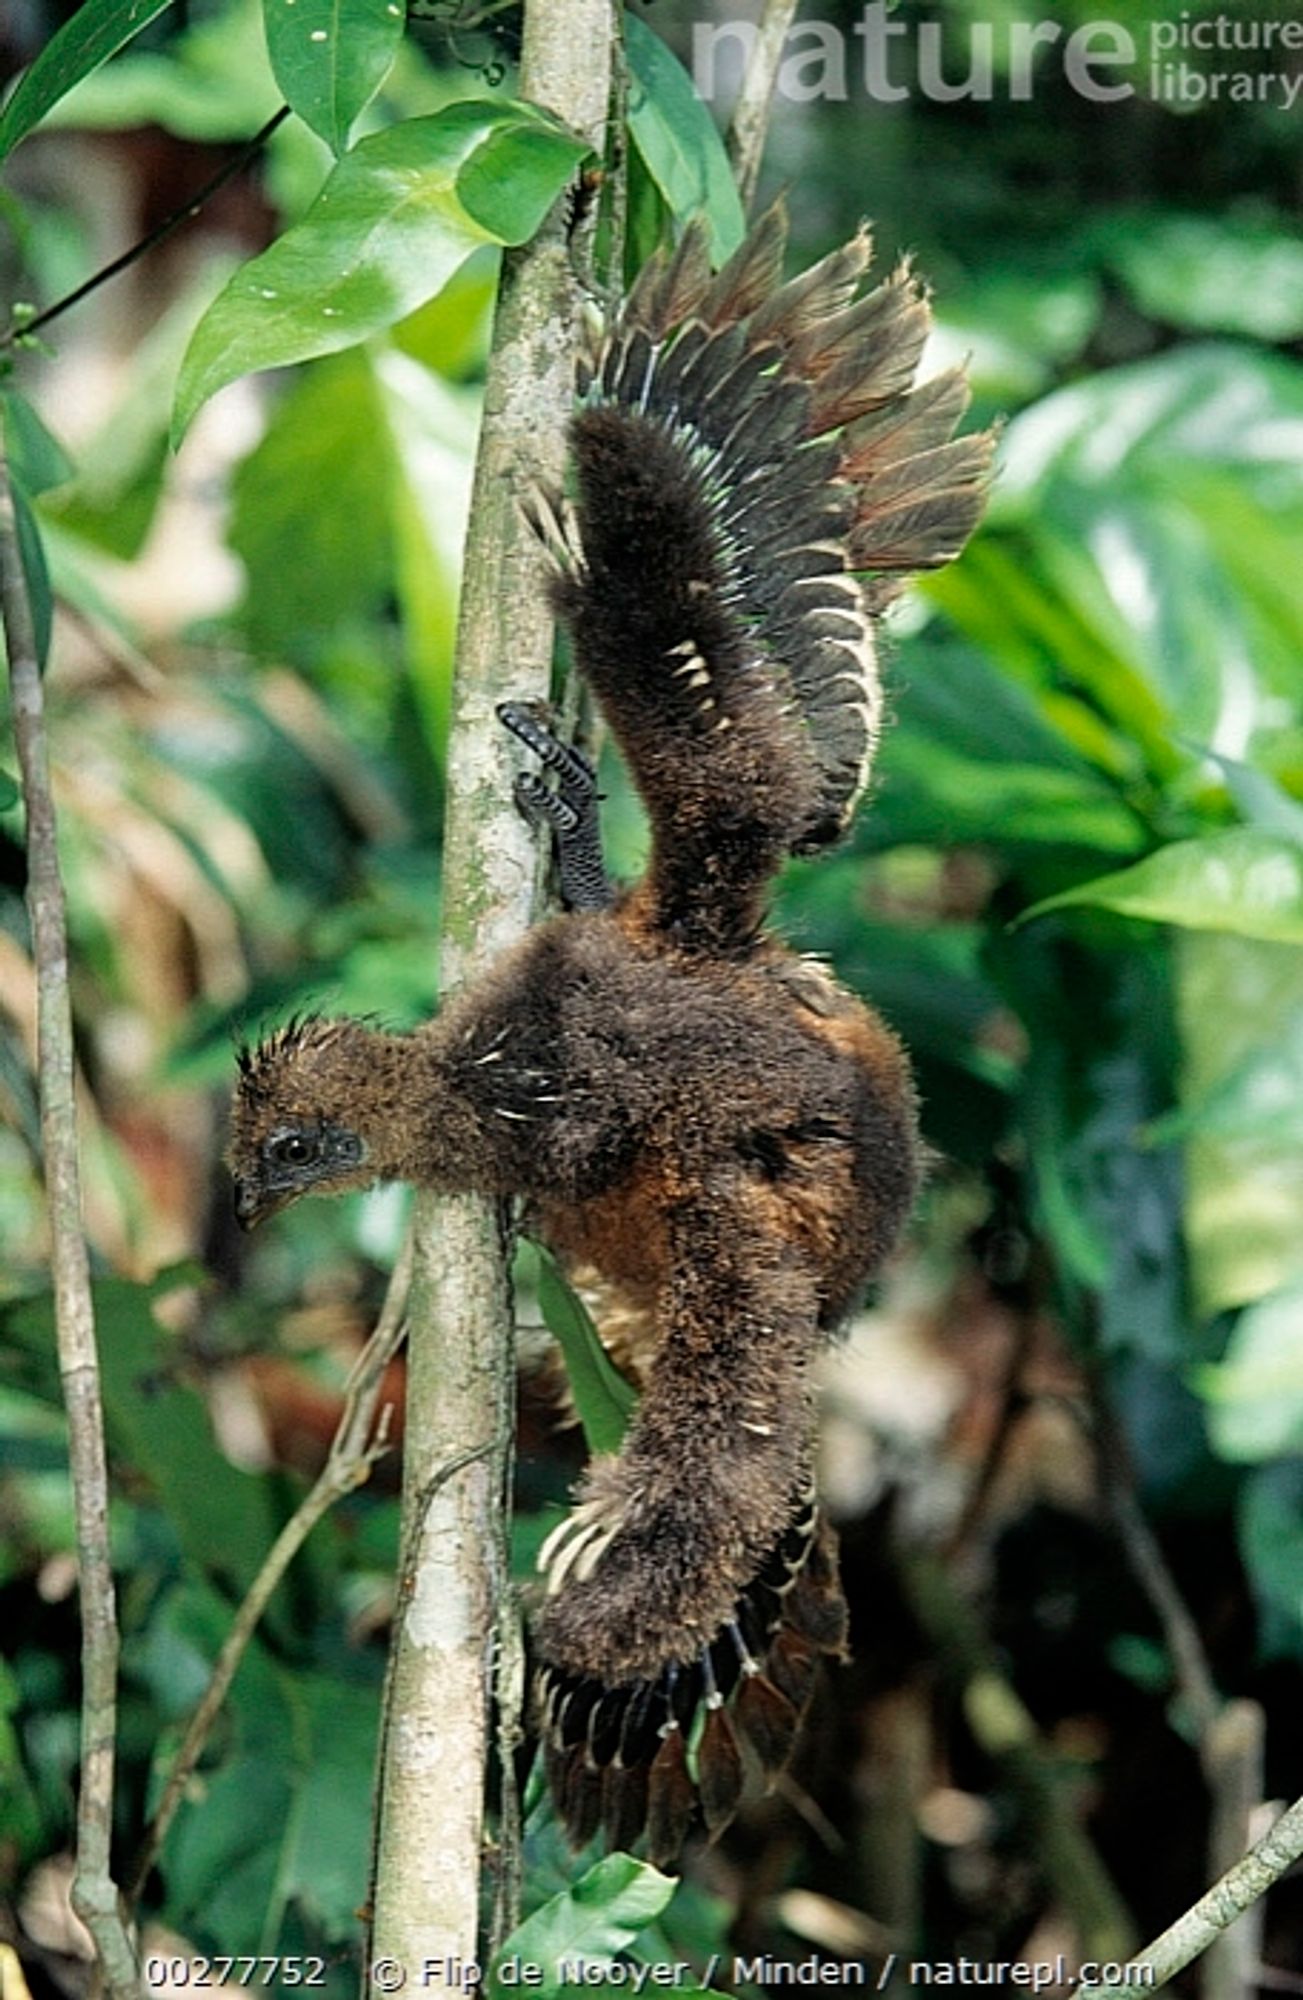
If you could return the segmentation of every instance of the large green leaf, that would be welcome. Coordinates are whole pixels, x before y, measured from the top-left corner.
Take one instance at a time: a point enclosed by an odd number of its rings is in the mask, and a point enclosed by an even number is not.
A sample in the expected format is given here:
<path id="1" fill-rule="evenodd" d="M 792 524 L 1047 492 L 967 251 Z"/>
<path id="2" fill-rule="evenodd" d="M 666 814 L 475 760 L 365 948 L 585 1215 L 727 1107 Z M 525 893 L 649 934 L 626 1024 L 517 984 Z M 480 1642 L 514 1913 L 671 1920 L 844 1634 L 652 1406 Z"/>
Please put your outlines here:
<path id="1" fill-rule="evenodd" d="M 1243 1312 L 1237 1321 L 1224 1360 L 1203 1366 L 1196 1375 L 1197 1385 L 1207 1402 L 1210 1437 L 1219 1455 L 1230 1460 L 1256 1462 L 1303 1450 L 1303 1284 L 1269 1295 Z"/>
<path id="2" fill-rule="evenodd" d="M 405 7 L 396 0 L 263 0 L 267 44 L 273 71 L 289 105 L 339 155 L 347 146 L 350 126 L 384 80 L 404 35 Z"/>
<path id="3" fill-rule="evenodd" d="M 224 1953 L 273 1952 L 298 1913 L 319 1926 L 332 1941 L 354 1935 L 357 1907 L 364 1900 L 368 1859 L 368 1802 L 373 1771 L 379 1691 L 315 1673 L 284 1668 L 256 1639 L 245 1654 L 230 1695 L 224 1755 L 205 1775 L 202 1805 L 181 1811 L 162 1854 L 166 1914 L 178 1927 Z M 223 1608 L 208 1595 L 194 1589 L 177 1595 L 167 1609 L 166 1623 L 174 1644 L 189 1646 L 201 1666 L 211 1660 L 224 1633 Z"/>
<path id="4" fill-rule="evenodd" d="M 180 137 L 211 142 L 248 140 L 273 114 L 283 99 L 270 69 L 259 0 L 227 0 L 218 11 L 200 11 L 180 32 L 170 35 L 164 47 L 131 51 L 86 76 L 52 113 L 47 124 L 56 129 L 120 130 L 153 124 Z M 319 142 L 301 126 L 296 135 L 316 154 L 317 183 L 322 171 Z M 270 157 L 285 150 L 297 129 L 291 124 L 273 141 Z"/>
<path id="5" fill-rule="evenodd" d="M 1216 1075 L 1197 1096 L 1188 1086 L 1181 1106 L 1156 1121 L 1146 1134 L 1149 1145 L 1162 1145 L 1194 1138 L 1217 1142 L 1243 1139 L 1292 1148 L 1303 1158 L 1303 982 L 1292 948 L 1228 940 L 1227 945 L 1262 971 L 1277 961 L 1285 961 L 1287 977 L 1282 997 L 1288 999 L 1288 977 L 1292 971 L 1298 983 L 1297 1003 L 1252 1024 L 1258 1040 L 1227 1066 L 1225 1045 L 1215 1049 Z M 1186 952 L 1199 943 L 1216 948 L 1217 940 L 1185 938 Z M 1258 1001 L 1270 986 L 1258 981 Z M 1203 1024 L 1194 1019 L 1191 1024 L 1198 1034 Z M 1242 1015 L 1236 1022 L 1237 1029 L 1244 1025 Z"/>
<path id="6" fill-rule="evenodd" d="M 1237 1527 L 1241 1553 L 1262 1617 L 1260 1647 L 1265 1656 L 1284 1655 L 1303 1659 L 1303 1457 L 1296 1457 L 1256 1468 L 1241 1488 Z"/>
<path id="7" fill-rule="evenodd" d="M 1085 905 L 1107 908 L 1144 921 L 1173 924 L 1187 929 L 1222 932 L 1267 941 L 1303 945 L 1303 845 L 1256 829 L 1243 828 L 1168 844 L 1132 867 L 1089 881 L 1041 901 L 1022 915 L 1023 923 L 1060 908 Z"/>
<path id="8" fill-rule="evenodd" d="M 987 530 L 968 558 L 929 587 L 957 620 L 1012 672 L 1061 688 L 1083 688 L 1143 747 L 1150 772 L 1163 780 L 1172 774 L 1171 735 L 1180 733 L 1236 755 L 1282 725 L 1282 701 L 1293 699 L 1303 641 L 1303 605 L 1287 581 L 1303 569 L 1303 371 L 1277 357 L 1227 345 L 1204 345 L 1089 377 L 1023 411 L 1008 427 Z"/>
<path id="9" fill-rule="evenodd" d="M 0 395 L 0 415 L 3 419 L 3 433 L 6 452 L 11 469 L 20 481 L 28 495 L 35 498 L 73 478 L 75 468 L 65 452 L 28 400 L 10 385 Z"/>
<path id="10" fill-rule="evenodd" d="M 392 531 L 390 501 L 395 468 L 393 450 L 370 357 L 361 348 L 307 369 L 275 407 L 263 439 L 236 469 L 232 485 L 231 546 L 244 564 L 247 586 L 241 620 L 259 647 L 287 652 L 292 660 L 310 660 L 324 638 L 377 611 L 392 586 Z"/>
<path id="11" fill-rule="evenodd" d="M 1021 1090 L 1022 1138 L 1031 1172 L 1038 1225 L 1050 1239 L 1064 1294 L 1070 1303 L 1088 1293 L 1092 1336 L 1097 1345 L 1168 1365 L 1186 1350 L 1181 1164 L 1172 1152 L 1156 1153 L 1142 1142 L 1146 1124 L 1173 1099 L 1176 1038 L 1169 952 L 1160 938 L 1140 934 L 1123 948 L 1082 950 L 1057 927 L 1043 926 L 990 940 L 986 959 L 1024 1025 L 1028 1043 Z"/>
<path id="12" fill-rule="evenodd" d="M 553 1256 L 538 1244 L 538 1296 L 545 1322 L 563 1350 L 568 1379 L 590 1450 L 595 1453 L 618 1452 L 639 1398 L 610 1360 L 589 1314 L 562 1276 Z"/>
<path id="13" fill-rule="evenodd" d="M 447 384 L 406 354 L 389 345 L 379 347 L 374 358 L 377 388 L 393 445 L 394 471 L 391 498 L 395 564 L 394 581 L 402 630 L 403 661 L 431 754 L 441 764 L 445 753 L 451 713 L 451 689 L 463 544 L 469 507 L 477 415 L 470 395 Z"/>
<path id="14" fill-rule="evenodd" d="M 148 1286 L 123 1280 L 101 1280 L 93 1287 L 104 1399 L 112 1457 L 142 1476 L 154 1490 L 183 1548 L 193 1561 L 237 1595 L 247 1589 L 267 1553 L 279 1524 L 270 1487 L 230 1463 L 215 1443 L 208 1414 L 198 1393 L 179 1379 L 176 1346 L 155 1320 L 154 1304 L 180 1284 L 193 1282 L 194 1273 L 183 1268 L 165 1273 Z M 53 1308 L 49 1295 L 7 1306 L 2 1326 L 45 1394 L 57 1394 Z"/>
<path id="15" fill-rule="evenodd" d="M 551 118 L 526 106 L 467 100 L 365 138 L 339 161 L 306 216 L 236 274 L 198 325 L 182 367 L 172 434 L 178 442 L 198 408 L 221 387 L 253 369 L 281 366 L 337 351 L 393 324 L 437 291 L 470 252 L 484 242 L 521 243 L 534 233 L 586 146 Z"/>
<path id="16" fill-rule="evenodd" d="M 884 739 L 879 785 L 863 817 L 858 839 L 874 846 L 917 841 L 945 846 L 972 840 L 1009 848 L 1033 844 L 1095 848 L 1110 856 L 1136 854 L 1146 845 L 1145 825 L 1120 794 L 1114 772 L 1083 752 L 1073 735 L 1076 720 L 1043 691 L 997 671 L 986 653 L 973 646 L 937 642 L 930 632 L 912 644 L 893 668 L 900 720 Z M 1117 739 L 1106 739 L 1101 757 L 1117 762 Z"/>
<path id="17" fill-rule="evenodd" d="M 1273 342 L 1291 339 L 1303 332 L 1303 245 L 1294 233 L 1265 218 L 1251 215 L 1119 213 L 1091 231 L 1144 313 L 1176 326 L 1202 331 L 1242 334 Z"/>
<path id="18" fill-rule="evenodd" d="M 43 538 L 27 492 L 16 472 L 11 470 L 9 483 L 19 555 L 28 595 L 37 660 L 43 670 L 48 657 L 53 621 L 53 595 Z"/>
<path id="19" fill-rule="evenodd" d="M 707 220 L 715 261 L 723 261 L 736 247 L 745 232 L 745 218 L 725 149 L 710 112 L 697 94 L 686 71 L 653 30 L 633 14 L 625 12 L 624 23 L 630 78 L 629 127 L 632 140 L 653 181 L 678 221 L 702 212 Z"/>
<path id="20" fill-rule="evenodd" d="M 396 593 L 402 628 L 402 660 L 433 755 L 440 755 L 447 731 L 459 574 L 475 436 L 475 414 L 470 395 L 439 380 L 409 356 L 380 341 L 309 367 L 274 411 L 264 439 L 236 473 L 231 541 L 244 563 L 249 587 L 241 616 L 255 641 L 311 668 L 344 634 L 386 614 Z"/>
<path id="21" fill-rule="evenodd" d="M 674 1879 L 625 1854 L 615 1852 L 588 1869 L 569 1889 L 555 1896 L 530 1916 L 506 1941 L 488 1986 L 495 2000 L 513 1992 L 513 1981 L 500 1978 L 505 1964 L 542 1968 L 542 1981 L 527 1988 L 545 1999 L 572 1990 L 573 1981 L 566 1981 L 561 1962 L 581 1960 L 596 1971 L 613 1961 L 668 1905 L 677 1886 Z M 586 1976 L 582 1981 L 586 1988 L 592 1983 Z"/>
<path id="22" fill-rule="evenodd" d="M 1062 364 L 1080 352 L 1100 311 L 1100 290 L 1097 279 L 1084 273 L 1030 275 L 1005 270 L 971 280 L 960 288 L 949 286 L 937 302 L 935 344 L 928 354 L 938 367 L 961 361 L 966 364 L 975 395 L 1005 410 L 1045 391 Z"/>
<path id="23" fill-rule="evenodd" d="M 1128 759 L 1139 777 L 1145 768 L 1166 773 L 1178 762 L 1170 746 L 1170 722 L 1147 679 L 1131 626 L 1113 601 L 1076 528 L 1064 533 L 1049 510 L 1031 522 L 1001 529 L 996 523 L 978 535 L 961 561 L 926 583 L 927 595 L 942 605 L 951 621 L 981 646 L 993 667 L 990 678 L 1024 684 L 1070 744 L 1106 769 Z M 1111 730 L 1100 721 L 1099 709 L 1117 726 Z"/>
<path id="24" fill-rule="evenodd" d="M 57 32 L 28 69 L 0 115 L 0 160 L 5 156 L 75 84 L 95 70 L 168 7 L 172 0 L 90 0 Z"/>
<path id="25" fill-rule="evenodd" d="M 1182 1068 L 1181 1104 L 1192 1126 L 1183 1145 L 1187 1194 L 1185 1224 L 1196 1306 L 1207 1315 L 1260 1299 L 1303 1279 L 1303 1065 L 1300 1054 L 1300 998 L 1303 991 L 1303 956 L 1296 947 L 1229 935 L 1181 931 L 1176 952 Z"/>
<path id="26" fill-rule="evenodd" d="M 1277 834 L 1303 846 L 1303 805 L 1267 772 L 1214 752 L 1210 753 L 1221 768 L 1229 791 L 1245 822 L 1266 832 Z"/>
<path id="27" fill-rule="evenodd" d="M 1177 492 L 1187 467 L 1233 467 L 1255 500 L 1303 498 L 1303 381 L 1297 368 L 1278 357 L 1227 344 L 1207 342 L 1123 368 L 1093 374 L 1047 398 L 1013 420 L 1005 436 L 1001 476 L 993 500 L 998 514 L 1061 494 L 1065 488 L 1115 492 L 1143 473 Z"/>

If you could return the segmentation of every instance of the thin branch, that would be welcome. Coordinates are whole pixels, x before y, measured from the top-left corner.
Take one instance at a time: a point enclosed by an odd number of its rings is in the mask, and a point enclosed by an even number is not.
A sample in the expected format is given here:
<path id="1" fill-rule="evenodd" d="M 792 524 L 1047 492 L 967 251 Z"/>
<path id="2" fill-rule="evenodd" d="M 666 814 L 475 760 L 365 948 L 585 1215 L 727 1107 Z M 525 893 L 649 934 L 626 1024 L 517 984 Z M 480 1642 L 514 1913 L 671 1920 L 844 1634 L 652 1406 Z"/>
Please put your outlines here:
<path id="1" fill-rule="evenodd" d="M 1035 1342 L 1036 1321 L 1033 1309 L 1023 1308 L 1018 1314 L 1002 1373 L 997 1420 L 991 1429 L 976 1476 L 969 1489 L 960 1517 L 944 1549 L 947 1562 L 962 1563 L 969 1555 L 1008 1448 L 1019 1421 L 1029 1406 L 1021 1382 Z"/>
<path id="2" fill-rule="evenodd" d="M 1260 1704 L 1247 1700 L 1225 1701 L 1219 1693 L 1199 1630 L 1171 1573 L 1161 1547 L 1139 1503 L 1125 1437 L 1101 1383 L 1097 1379 L 1092 1396 L 1093 1432 L 1102 1497 L 1114 1519 L 1126 1556 L 1161 1625 L 1176 1683 L 1194 1733 L 1211 1808 L 1207 1861 L 1210 1874 L 1217 1878 L 1245 1852 L 1251 1820 L 1262 1795 L 1265 1721 Z M 1256 1912 L 1211 1945 L 1204 2000 L 1251 2000 L 1261 1945 L 1261 1912 Z"/>
<path id="3" fill-rule="evenodd" d="M 1002 1769 L 1011 1789 L 1019 1796 L 1037 1858 L 1054 1893 L 1077 1928 L 1084 1955 L 1110 1961 L 1129 1949 L 1135 1934 L 1127 1908 L 1090 1839 L 1079 1823 L 1032 1717 L 1004 1675 L 979 1620 L 938 1562 L 920 1554 L 900 1557 L 897 1568 L 912 1611 L 961 1692 L 965 1718 L 977 1743 Z"/>
<path id="4" fill-rule="evenodd" d="M 0 449 L 0 604 L 8 652 L 14 732 L 24 790 L 28 869 L 27 893 L 37 981 L 38 1065 L 45 1180 L 49 1210 L 59 1366 L 67 1408 L 79 1573 L 82 1637 L 81 1762 L 73 1904 L 92 1934 L 111 2000 L 139 1993 L 136 1958 L 119 1909 L 111 1862 L 119 1640 L 109 1538 L 107 1472 L 98 1356 L 87 1250 L 82 1224 L 65 902 L 59 866 L 56 816 L 50 784 L 43 693 L 29 593 L 22 565 L 7 463 Z"/>
<path id="5" fill-rule="evenodd" d="M 771 113 L 773 95 L 786 39 L 800 0 L 766 0 L 752 51 L 734 109 L 727 140 L 728 153 L 744 208 L 749 208 L 754 197 Z"/>
<path id="6" fill-rule="evenodd" d="M 283 121 L 290 115 L 290 106 L 282 105 L 247 143 L 194 195 L 171 213 L 133 245 L 70 292 L 29 319 L 14 319 L 0 337 L 0 352 L 40 330 L 85 299 L 170 237 L 182 224 L 197 217 L 209 200 L 255 157 Z"/>
<path id="7" fill-rule="evenodd" d="M 351 1370 L 341 1415 L 325 1466 L 311 1489 L 281 1531 L 238 1610 L 216 1660 L 208 1686 L 189 1723 L 133 1870 L 128 1896 L 133 1905 L 143 1889 L 247 1647 L 273 1593 L 316 1524 L 336 1501 L 365 1482 L 375 1462 L 388 1451 L 389 1406 L 376 1415 L 386 1370 L 402 1340 L 412 1269 L 412 1245 L 409 1237 L 400 1253 L 374 1330 Z"/>
<path id="8" fill-rule="evenodd" d="M 1126 1442 L 1101 1387 L 1097 1382 L 1091 1400 L 1091 1424 L 1103 1502 L 1113 1518 L 1129 1562 L 1162 1627 L 1178 1687 L 1187 1706 L 1196 1736 L 1201 1745 L 1215 1724 L 1222 1705 L 1198 1629 L 1174 1581 L 1160 1547 L 1138 1502 Z"/>
<path id="9" fill-rule="evenodd" d="M 1143 1988 L 1146 1993 L 1160 1990 L 1180 1971 L 1198 1958 L 1303 1857 L 1303 1801 L 1301 1797 L 1282 1814 L 1266 1835 L 1210 1888 L 1203 1897 L 1130 1961 L 1127 1970 L 1144 1967 L 1155 1975 Z M 1112 1979 L 1108 1985 L 1095 1981 L 1082 1981 L 1075 1990 L 1071 2000 L 1090 2000 L 1128 1985 L 1125 1977 Z"/>

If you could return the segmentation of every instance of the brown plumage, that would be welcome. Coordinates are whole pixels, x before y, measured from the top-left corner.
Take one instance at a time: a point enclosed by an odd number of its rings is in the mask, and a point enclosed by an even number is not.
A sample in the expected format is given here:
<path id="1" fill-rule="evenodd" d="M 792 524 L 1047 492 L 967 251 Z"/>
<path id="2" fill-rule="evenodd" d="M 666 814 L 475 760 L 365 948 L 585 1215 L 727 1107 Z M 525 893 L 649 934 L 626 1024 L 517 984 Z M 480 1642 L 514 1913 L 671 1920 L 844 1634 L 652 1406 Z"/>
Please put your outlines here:
<path id="1" fill-rule="evenodd" d="M 578 505 L 542 493 L 529 503 L 557 570 L 552 587 L 579 661 L 635 774 L 652 822 L 652 856 L 644 881 L 614 900 L 593 885 L 591 782 L 522 709 L 503 713 L 556 775 L 557 791 L 527 779 L 522 802 L 583 850 L 576 910 L 539 928 L 436 1020 L 404 1037 L 351 1021 L 297 1020 L 241 1060 L 231 1151 L 240 1217 L 251 1223 L 300 1195 L 392 1179 L 522 1198 L 530 1229 L 619 1304 L 620 1352 L 643 1396 L 622 1452 L 594 1463 L 544 1558 L 548 1592 L 538 1626 L 540 1719 L 552 1788 L 573 1835 L 629 1843 L 645 1824 L 652 1857 L 669 1866 L 698 1810 L 713 1834 L 730 1819 L 752 1768 L 773 1771 L 789 1753 L 820 1657 L 844 1650 L 844 1613 L 828 1534 L 809 1487 L 809 1364 L 897 1237 L 918 1179 L 915 1103 L 907 1061 L 891 1032 L 817 966 L 796 959 L 761 929 L 765 891 L 785 855 L 829 842 L 846 823 L 868 770 L 879 714 L 873 619 L 905 571 L 948 561 L 976 521 L 990 438 L 948 441 L 966 400 L 959 375 L 910 388 L 928 320 L 925 296 L 905 271 L 858 297 L 870 253 L 863 234 L 799 279 L 779 285 L 785 223 L 774 209 L 714 279 L 698 229 L 646 270 L 581 371 L 588 399 L 573 428 Z"/>

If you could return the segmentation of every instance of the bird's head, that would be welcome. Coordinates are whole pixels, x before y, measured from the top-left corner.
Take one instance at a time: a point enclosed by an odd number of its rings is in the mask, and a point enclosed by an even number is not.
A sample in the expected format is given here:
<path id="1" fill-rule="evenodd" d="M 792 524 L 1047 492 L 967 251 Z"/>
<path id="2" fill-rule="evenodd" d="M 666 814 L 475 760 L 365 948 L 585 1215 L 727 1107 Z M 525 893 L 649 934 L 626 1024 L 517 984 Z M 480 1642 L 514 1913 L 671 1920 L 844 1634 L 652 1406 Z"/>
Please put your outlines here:
<path id="1" fill-rule="evenodd" d="M 227 1159 L 235 1182 L 235 1212 L 247 1230 L 307 1193 L 340 1193 L 365 1187 L 384 1174 L 380 1107 L 376 1087 L 376 1058 L 385 1039 L 358 1021 L 307 1016 L 295 1018 L 255 1047 L 241 1048 Z"/>

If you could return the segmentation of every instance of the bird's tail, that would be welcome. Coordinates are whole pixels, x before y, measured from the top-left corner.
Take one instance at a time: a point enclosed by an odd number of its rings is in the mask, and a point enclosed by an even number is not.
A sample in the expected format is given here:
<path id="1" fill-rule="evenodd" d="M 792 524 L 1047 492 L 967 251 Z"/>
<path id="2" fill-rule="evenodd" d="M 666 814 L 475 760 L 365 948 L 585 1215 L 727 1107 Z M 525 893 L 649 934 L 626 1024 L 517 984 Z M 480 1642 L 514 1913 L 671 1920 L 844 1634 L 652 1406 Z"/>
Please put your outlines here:
<path id="1" fill-rule="evenodd" d="M 766 213 L 722 271 L 711 277 L 702 225 L 689 225 L 676 249 L 654 256 L 580 363 L 582 406 L 572 429 L 577 503 L 536 495 L 532 517 L 556 564 L 555 596 L 583 669 L 632 768 L 653 820 L 653 864 L 644 892 L 648 924 L 685 942 L 728 947 L 753 928 L 760 891 L 787 853 L 821 847 L 840 835 L 868 778 L 882 711 L 874 627 L 909 572 L 940 567 L 959 553 L 981 514 L 993 435 L 951 436 L 968 402 L 962 369 L 912 386 L 931 317 L 925 293 L 905 265 L 865 292 L 871 247 L 865 231 L 798 278 L 779 282 L 787 228 L 781 204 Z"/>
<path id="2" fill-rule="evenodd" d="M 766 1789 L 787 1762 L 812 1695 L 821 1657 L 844 1657 L 846 1620 L 832 1532 L 818 1513 L 811 1488 L 764 1565 L 738 1599 L 735 1616 L 697 1658 L 667 1667 L 657 1677 L 613 1686 L 544 1663 L 537 1678 L 539 1720 L 550 1787 L 572 1842 L 582 1847 L 601 1829 L 609 1847 L 629 1849 L 645 1830 L 647 1858 L 657 1867 L 675 1869 L 684 1840 L 699 1827 L 712 1837 L 729 1824 L 745 1794 Z"/>

